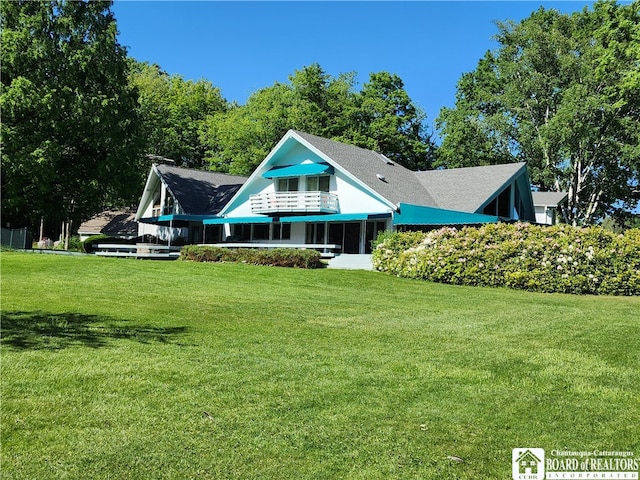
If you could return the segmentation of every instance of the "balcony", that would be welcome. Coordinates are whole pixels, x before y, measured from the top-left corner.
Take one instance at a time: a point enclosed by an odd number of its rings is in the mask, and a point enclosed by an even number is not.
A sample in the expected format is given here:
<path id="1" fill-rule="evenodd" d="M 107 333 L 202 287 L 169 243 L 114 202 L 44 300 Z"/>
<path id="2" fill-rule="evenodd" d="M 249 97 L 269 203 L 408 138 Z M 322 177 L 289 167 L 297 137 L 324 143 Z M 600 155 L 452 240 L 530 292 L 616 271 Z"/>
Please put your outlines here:
<path id="1" fill-rule="evenodd" d="M 326 192 L 313 191 L 311 192 L 275 192 L 250 195 L 251 210 L 253 214 L 298 213 L 336 213 L 339 211 L 338 196 L 334 194 Z"/>

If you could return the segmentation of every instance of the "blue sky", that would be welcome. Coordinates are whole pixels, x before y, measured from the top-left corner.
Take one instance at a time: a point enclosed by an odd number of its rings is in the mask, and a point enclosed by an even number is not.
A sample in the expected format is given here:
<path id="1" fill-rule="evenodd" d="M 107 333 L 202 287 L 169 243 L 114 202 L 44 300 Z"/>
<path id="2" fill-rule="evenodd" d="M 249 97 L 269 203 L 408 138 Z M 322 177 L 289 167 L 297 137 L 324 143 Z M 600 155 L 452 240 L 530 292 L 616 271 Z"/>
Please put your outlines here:
<path id="1" fill-rule="evenodd" d="M 155 63 L 171 74 L 180 74 L 186 79 L 207 79 L 220 89 L 224 98 L 243 104 L 252 92 L 279 82 L 287 82 L 290 75 L 305 66 L 317 63 L 331 76 L 356 71 L 358 82 L 367 82 L 370 73 L 384 71 L 397 74 L 403 81 L 410 98 L 427 113 L 427 124 L 431 127 L 441 107 L 454 105 L 457 81 L 463 73 L 473 70 L 486 50 L 497 47 L 491 38 L 497 31 L 494 21 L 521 20 L 541 6 L 567 12 L 578 11 L 594 3 L 585 1 L 485 1 L 333 2 L 287 2 L 151 1 L 116 0 L 113 7 L 120 33 L 119 40 L 137 60 Z"/>

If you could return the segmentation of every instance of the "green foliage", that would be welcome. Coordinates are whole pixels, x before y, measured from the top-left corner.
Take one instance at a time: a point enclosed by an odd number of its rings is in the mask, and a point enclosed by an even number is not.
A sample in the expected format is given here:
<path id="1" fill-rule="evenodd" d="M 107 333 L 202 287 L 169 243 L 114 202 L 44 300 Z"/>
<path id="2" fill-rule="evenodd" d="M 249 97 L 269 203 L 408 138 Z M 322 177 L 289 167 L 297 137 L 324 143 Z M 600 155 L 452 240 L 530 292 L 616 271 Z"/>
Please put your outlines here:
<path id="1" fill-rule="evenodd" d="M 627 230 L 624 235 L 618 235 L 599 227 L 580 229 L 565 225 L 550 227 L 544 227 L 527 224 L 505 224 L 499 223 L 476 228 L 466 227 L 459 230 L 449 227 L 423 234 L 413 233 L 396 233 L 381 239 L 373 253 L 374 266 L 379 270 L 399 276 L 460 285 L 501 286 L 540 292 L 612 295 L 640 295 L 640 229 Z"/>
<path id="2" fill-rule="evenodd" d="M 601 223 L 602 227 L 615 233 L 624 233 L 627 229 L 640 228 L 640 215 L 636 213 L 626 212 L 621 215 L 614 216 L 608 216 L 603 219 Z"/>
<path id="3" fill-rule="evenodd" d="M 69 238 L 68 250 L 78 252 L 84 252 L 84 242 L 80 242 L 80 237 L 74 235 Z M 65 244 L 62 240 L 58 245 L 53 248 L 56 250 L 65 250 Z"/>
<path id="4" fill-rule="evenodd" d="M 291 126 L 286 113 L 292 104 L 292 92 L 287 85 L 276 84 L 272 87 L 260 90 L 251 95 L 244 106 L 234 105 L 227 112 L 209 115 L 206 119 L 201 131 L 201 141 L 206 148 L 206 158 L 213 170 L 239 175 L 248 175 L 253 171 Z"/>
<path id="5" fill-rule="evenodd" d="M 392 160 L 412 170 L 430 169 L 435 148 L 425 133 L 423 123 L 425 115 L 411 100 L 404 87 L 404 82 L 396 75 L 385 72 L 371 73 L 369 82 L 364 84 L 361 91 L 354 95 L 353 104 L 352 119 L 338 135 L 339 140 L 383 153 Z"/>
<path id="6" fill-rule="evenodd" d="M 289 83 L 277 83 L 254 93 L 243 106 L 235 105 L 226 112 L 208 116 L 201 132 L 201 141 L 207 148 L 206 155 L 213 169 L 241 175 L 249 175 L 290 128 L 378 151 L 409 168 L 430 168 L 434 147 L 432 142 L 424 130 L 424 114 L 413 103 L 404 89 L 404 84 L 398 76 L 383 72 L 371 74 L 369 82 L 364 84 L 360 92 L 354 91 L 355 73 L 348 73 L 332 77 L 324 72 L 317 63 L 291 74 Z"/>
<path id="7" fill-rule="evenodd" d="M 565 221 L 574 225 L 591 225 L 605 215 L 635 208 L 639 198 L 637 188 L 640 171 L 640 85 L 638 70 L 640 59 L 640 2 L 620 6 L 612 1 L 598 1 L 592 9 L 568 15 L 541 8 L 519 23 L 498 23 L 498 49 L 485 55 L 478 63 L 476 70 L 465 74 L 459 81 L 455 108 L 442 110 L 436 124 L 444 139 L 438 153 L 438 164 L 447 168 L 527 161 L 532 182 L 543 191 L 568 191 L 568 207 L 562 211 Z"/>
<path id="8" fill-rule="evenodd" d="M 253 249 L 249 248 L 233 249 L 221 247 L 214 247 L 194 245 L 187 245 L 181 249 L 181 260 L 201 262 L 219 262 L 242 263 L 254 265 L 259 265 L 302 268 L 311 269 L 324 267 L 324 265 L 321 261 L 320 253 L 314 250 L 302 249 L 288 249 L 284 248 L 270 249 Z"/>
<path id="9" fill-rule="evenodd" d="M 222 97 L 219 89 L 206 80 L 186 81 L 179 75 L 169 75 L 157 66 L 130 60 L 132 67 L 129 80 L 131 85 L 137 89 L 143 133 L 145 140 L 145 153 L 169 158 L 176 161 L 176 165 L 194 168 L 206 167 L 207 163 L 204 159 L 206 147 L 201 141 L 200 134 L 207 116 L 226 111 L 228 107 L 227 102 Z"/>
<path id="10" fill-rule="evenodd" d="M 108 2 L 53 1 L 2 2 L 2 15 L 0 20 L 2 77 L 0 91 L 2 158 L 2 218 L 15 224 L 38 225 L 41 217 L 52 223 L 72 220 L 74 226 L 107 206 L 133 203 L 139 194 L 142 176 L 136 92 L 128 85 L 126 51 L 117 41 L 117 27 Z"/>
<path id="11" fill-rule="evenodd" d="M 95 250 L 95 246 L 99 243 L 113 243 L 118 240 L 115 239 L 106 234 L 99 234 L 90 236 L 81 243 L 81 250 L 85 253 L 93 253 Z"/>

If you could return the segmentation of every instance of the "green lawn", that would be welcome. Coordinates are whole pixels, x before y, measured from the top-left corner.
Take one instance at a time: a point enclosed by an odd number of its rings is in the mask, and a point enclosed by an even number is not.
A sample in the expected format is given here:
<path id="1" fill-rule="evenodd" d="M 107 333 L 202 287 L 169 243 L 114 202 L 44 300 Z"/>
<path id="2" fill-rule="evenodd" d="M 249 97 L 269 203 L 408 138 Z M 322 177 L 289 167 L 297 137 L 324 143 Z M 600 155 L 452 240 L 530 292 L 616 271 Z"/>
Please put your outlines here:
<path id="1" fill-rule="evenodd" d="M 1 398 L 2 478 L 13 479 L 280 479 L 333 478 L 510 479 L 512 448 L 640 450 L 640 317 L 640 298 L 584 297 L 438 285 L 363 271 L 305 270 L 221 264 L 203 264 L 6 253 L 1 254 L 2 318 Z"/>

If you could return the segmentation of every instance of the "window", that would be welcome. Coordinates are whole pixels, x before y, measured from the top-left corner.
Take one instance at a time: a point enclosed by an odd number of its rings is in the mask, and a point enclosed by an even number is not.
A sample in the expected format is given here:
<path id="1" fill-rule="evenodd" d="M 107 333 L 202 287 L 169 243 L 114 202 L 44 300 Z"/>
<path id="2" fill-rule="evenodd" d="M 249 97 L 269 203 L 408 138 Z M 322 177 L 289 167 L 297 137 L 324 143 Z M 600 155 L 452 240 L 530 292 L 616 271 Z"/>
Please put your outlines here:
<path id="1" fill-rule="evenodd" d="M 306 243 L 313 244 L 324 244 L 325 242 L 324 235 L 325 237 L 325 223 L 308 223 L 306 226 Z"/>
<path id="2" fill-rule="evenodd" d="M 221 225 L 205 225 L 204 232 L 204 236 L 203 241 L 206 243 L 217 243 L 221 241 L 222 237 L 222 232 L 223 230 Z"/>
<path id="3" fill-rule="evenodd" d="M 174 213 L 174 199 L 171 195 L 167 195 L 165 200 L 165 204 L 164 215 Z"/>
<path id="4" fill-rule="evenodd" d="M 491 215 L 499 216 L 505 218 L 513 218 L 513 207 L 511 203 L 511 185 L 504 190 L 485 207 L 483 211 L 484 214 Z"/>
<path id="5" fill-rule="evenodd" d="M 273 224 L 273 233 L 272 240 L 289 240 L 291 237 L 291 223 L 279 223 L 277 222 Z"/>
<path id="6" fill-rule="evenodd" d="M 484 208 L 483 213 L 487 215 L 496 215 L 497 211 L 497 198 L 495 198 Z"/>
<path id="7" fill-rule="evenodd" d="M 278 179 L 277 184 L 277 191 L 282 192 L 297 192 L 299 189 L 299 179 L 296 177 L 289 178 L 282 178 Z"/>
<path id="8" fill-rule="evenodd" d="M 306 178 L 306 191 L 313 191 L 330 192 L 330 176 L 314 176 Z"/>
<path id="9" fill-rule="evenodd" d="M 379 233 L 385 231 L 386 225 L 386 221 L 366 221 L 365 253 L 368 254 L 372 253 L 372 243 L 377 237 Z"/>
<path id="10" fill-rule="evenodd" d="M 234 224 L 232 232 L 232 241 L 246 241 L 250 240 L 251 228 L 251 224 Z"/>
<path id="11" fill-rule="evenodd" d="M 511 187 L 508 187 L 499 195 L 498 200 L 498 216 L 506 218 L 512 217 L 511 196 Z"/>
<path id="12" fill-rule="evenodd" d="M 252 240 L 269 240 L 269 227 L 270 227 L 268 223 L 260 223 L 256 224 L 253 224 Z"/>

